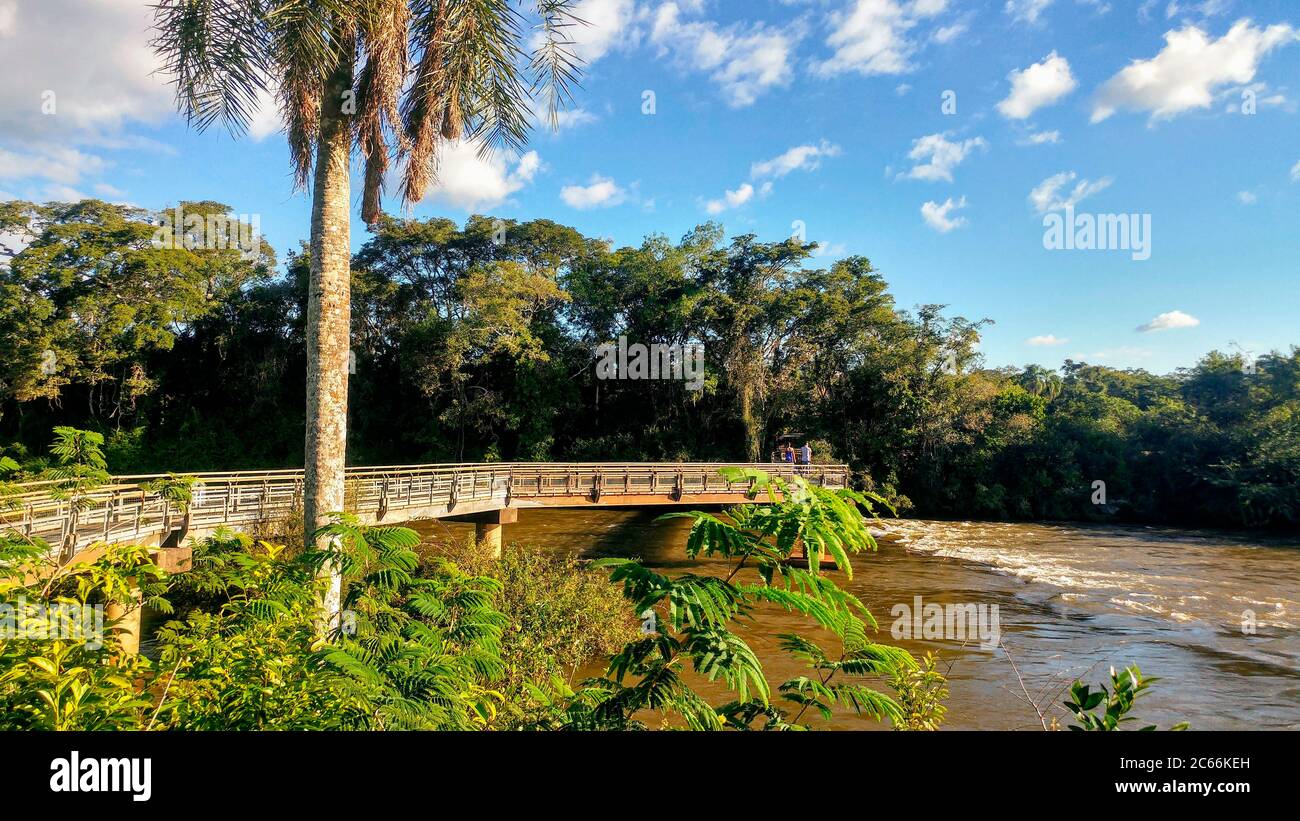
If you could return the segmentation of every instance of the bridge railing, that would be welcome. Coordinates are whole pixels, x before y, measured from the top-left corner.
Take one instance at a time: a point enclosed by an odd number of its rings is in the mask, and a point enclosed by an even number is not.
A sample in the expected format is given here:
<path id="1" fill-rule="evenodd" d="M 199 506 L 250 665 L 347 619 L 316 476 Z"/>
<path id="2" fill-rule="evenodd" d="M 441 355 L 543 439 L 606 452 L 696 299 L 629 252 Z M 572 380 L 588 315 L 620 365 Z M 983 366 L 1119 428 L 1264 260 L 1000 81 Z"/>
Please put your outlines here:
<path id="1" fill-rule="evenodd" d="M 379 519 L 404 510 L 425 516 L 454 515 L 458 510 L 506 505 L 515 499 L 583 497 L 593 502 L 609 497 L 668 494 L 677 497 L 701 494 L 741 493 L 748 484 L 727 482 L 717 472 L 724 467 L 758 468 L 779 476 L 804 475 L 812 482 L 833 488 L 849 486 L 849 471 L 844 465 L 813 465 L 714 463 L 468 463 L 349 468 L 345 480 L 345 510 Z M 0 508 L 0 527 L 42 539 L 71 553 L 97 541 L 123 542 L 178 532 L 210 532 L 222 525 L 245 530 L 257 524 L 288 520 L 301 513 L 303 472 L 299 469 L 226 473 L 194 473 L 190 504 L 178 505 L 143 486 L 169 478 L 168 474 L 122 475 L 74 499 L 61 498 L 56 481 L 27 483 Z"/>

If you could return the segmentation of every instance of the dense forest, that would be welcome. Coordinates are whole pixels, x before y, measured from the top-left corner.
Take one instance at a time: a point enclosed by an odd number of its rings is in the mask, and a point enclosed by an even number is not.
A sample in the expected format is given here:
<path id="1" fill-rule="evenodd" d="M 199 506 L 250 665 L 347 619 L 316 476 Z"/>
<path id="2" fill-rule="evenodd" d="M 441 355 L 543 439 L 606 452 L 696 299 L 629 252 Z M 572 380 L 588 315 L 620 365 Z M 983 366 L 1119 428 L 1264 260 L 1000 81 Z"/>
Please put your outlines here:
<path id="1" fill-rule="evenodd" d="M 814 245 L 725 236 L 718 224 L 701 225 L 676 242 L 659 234 L 618 250 L 549 220 L 406 220 L 384 216 L 353 259 L 349 464 L 501 460 L 767 460 L 779 435 L 811 440 L 818 460 L 848 462 L 864 487 L 883 493 L 912 515 L 999 518 L 1123 519 L 1232 526 L 1300 524 L 1300 347 L 1250 361 L 1218 351 L 1169 376 L 1067 361 L 1061 371 L 984 367 L 977 344 L 986 321 L 951 315 L 942 304 L 900 308 L 868 258 L 857 256 L 815 268 Z M 307 260 L 301 249 L 239 249 L 157 244 L 159 213 L 90 200 L 71 204 L 0 202 L 0 454 L 37 465 L 57 424 L 103 431 L 111 470 L 120 473 L 270 468 L 302 464 Z M 633 343 L 703 344 L 707 372 L 700 390 L 681 380 L 597 379 L 597 347 L 621 337 Z M 222 203 L 185 202 L 185 213 L 225 215 Z"/>

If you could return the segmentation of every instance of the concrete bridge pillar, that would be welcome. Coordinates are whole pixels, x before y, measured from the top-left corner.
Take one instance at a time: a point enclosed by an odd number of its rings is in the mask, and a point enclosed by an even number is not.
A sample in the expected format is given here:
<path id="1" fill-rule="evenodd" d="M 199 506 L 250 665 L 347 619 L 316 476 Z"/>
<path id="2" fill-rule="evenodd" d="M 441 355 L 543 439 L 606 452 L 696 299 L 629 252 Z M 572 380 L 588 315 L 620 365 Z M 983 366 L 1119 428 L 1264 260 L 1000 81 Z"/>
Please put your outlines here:
<path id="1" fill-rule="evenodd" d="M 476 513 L 444 517 L 449 520 L 475 523 L 475 539 L 481 549 L 485 550 L 491 558 L 500 558 L 502 549 L 504 525 L 517 522 L 518 508 L 504 508 Z"/>
<path id="2" fill-rule="evenodd" d="M 121 643 L 122 653 L 130 655 L 139 654 L 142 635 L 143 598 L 141 590 L 134 583 L 133 578 L 131 588 L 131 601 L 124 603 L 110 603 L 105 608 L 106 621 L 115 622 L 118 629 L 117 635 Z M 183 547 L 164 547 L 157 550 L 153 557 L 158 567 L 169 573 L 186 572 L 191 568 L 192 546 Z"/>
<path id="3" fill-rule="evenodd" d="M 126 655 L 135 655 L 139 653 L 140 648 L 143 605 L 139 588 L 132 586 L 133 601 L 126 603 L 109 603 L 105 608 L 105 621 L 116 623 L 116 634 L 121 644 L 121 652 Z"/>
<path id="4" fill-rule="evenodd" d="M 484 522 L 478 522 L 475 528 L 476 540 L 480 549 L 486 551 L 490 558 L 497 559 L 501 558 L 502 548 L 503 525 Z"/>

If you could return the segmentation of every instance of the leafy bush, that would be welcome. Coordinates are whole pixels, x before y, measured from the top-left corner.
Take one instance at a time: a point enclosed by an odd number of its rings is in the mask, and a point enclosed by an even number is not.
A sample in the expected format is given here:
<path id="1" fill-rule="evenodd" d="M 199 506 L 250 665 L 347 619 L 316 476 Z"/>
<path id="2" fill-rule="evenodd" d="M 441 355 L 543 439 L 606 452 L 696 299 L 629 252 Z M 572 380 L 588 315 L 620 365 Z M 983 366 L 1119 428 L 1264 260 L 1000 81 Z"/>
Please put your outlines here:
<path id="1" fill-rule="evenodd" d="M 1143 677 L 1137 665 L 1133 665 L 1117 673 L 1113 667 L 1110 672 L 1111 690 L 1101 683 L 1095 691 L 1078 680 L 1071 686 L 1070 699 L 1063 704 L 1074 715 L 1077 725 L 1069 725 L 1071 731 L 1117 731 L 1121 723 L 1137 720 L 1129 714 L 1138 699 L 1159 677 Z M 1187 722 L 1181 722 L 1173 726 L 1170 730 L 1184 730 L 1188 728 Z M 1144 731 L 1152 731 L 1157 729 L 1155 725 L 1147 725 L 1140 729 Z M 1104 709 L 1099 713 L 1091 712 L 1104 704 Z"/>
<path id="2" fill-rule="evenodd" d="M 949 695 L 946 676 L 937 670 L 937 657 L 932 653 L 927 653 L 916 668 L 901 668 L 894 673 L 890 680 L 890 686 L 897 695 L 902 714 L 894 725 L 896 730 L 937 730 L 945 717 L 948 708 L 942 703 Z"/>
<path id="3" fill-rule="evenodd" d="M 96 561 L 55 565 L 50 546 L 11 534 L 0 537 L 0 603 L 17 612 L 16 626 L 31 626 L 26 603 L 116 603 L 170 610 L 169 595 L 180 603 L 182 615 L 159 629 L 156 664 L 141 656 L 123 654 L 111 629 L 101 645 L 79 639 L 49 639 L 17 630 L 0 634 L 0 729 L 471 729 L 492 723 L 502 696 L 490 686 L 503 675 L 498 646 L 504 618 L 491 606 L 500 584 L 491 578 L 467 575 L 447 561 L 439 561 L 417 576 L 416 533 L 403 528 L 365 528 L 342 514 L 320 532 L 332 548 L 287 559 L 283 547 L 224 532 L 196 544 L 191 572 L 169 577 L 151 561 L 146 547 L 107 547 Z M 319 632 L 319 568 L 337 562 L 347 577 L 344 618 L 323 638 Z"/>
<path id="4" fill-rule="evenodd" d="M 594 572 L 589 563 L 567 554 L 558 554 L 515 544 L 508 545 L 496 561 L 469 540 L 440 545 L 437 550 L 474 575 L 490 576 L 501 585 L 495 605 L 506 619 L 500 647 L 504 674 L 498 686 L 509 708 L 501 717 L 501 726 L 515 726 L 527 719 L 520 706 L 530 700 L 530 684 L 549 682 L 556 678 L 569 683 L 581 668 L 607 658 L 639 634 L 640 619 L 628 612 L 625 599 L 604 573 Z"/>
<path id="5" fill-rule="evenodd" d="M 156 595 L 162 572 L 141 548 L 123 547 L 108 549 L 97 560 L 59 567 L 51 562 L 52 546 L 17 535 L 0 533 L 0 606 L 4 606 L 0 636 L 0 730 L 80 730 L 129 729 L 141 726 L 149 704 L 137 683 L 149 674 L 151 664 L 141 656 L 122 653 L 114 624 L 103 630 L 85 615 L 106 604 L 139 605 L 130 586 L 132 579 L 140 579 L 151 604 L 164 609 L 167 602 Z"/>
<path id="6" fill-rule="evenodd" d="M 313 574 L 305 564 L 284 560 L 282 547 L 224 531 L 194 545 L 191 571 L 173 577 L 173 597 L 186 617 L 168 622 L 158 631 L 159 727 L 178 729 L 336 729 L 359 723 L 351 706 L 340 703 L 334 674 L 314 661 L 316 597 Z"/>

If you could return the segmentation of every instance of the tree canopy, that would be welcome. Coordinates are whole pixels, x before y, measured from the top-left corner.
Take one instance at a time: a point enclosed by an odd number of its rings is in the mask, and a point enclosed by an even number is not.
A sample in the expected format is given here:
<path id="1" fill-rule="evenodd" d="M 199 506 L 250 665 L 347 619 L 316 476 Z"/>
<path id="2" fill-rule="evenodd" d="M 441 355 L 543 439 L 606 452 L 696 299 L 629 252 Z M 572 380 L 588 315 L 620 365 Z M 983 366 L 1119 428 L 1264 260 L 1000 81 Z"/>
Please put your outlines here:
<path id="1" fill-rule="evenodd" d="M 787 432 L 813 442 L 815 458 L 849 463 L 862 483 L 918 515 L 1006 518 L 1115 518 L 1237 525 L 1300 523 L 1300 347 L 1245 362 L 1238 354 L 1212 352 L 1189 368 L 1165 375 L 1069 361 L 1062 369 L 984 367 L 976 345 L 987 321 L 954 316 L 941 304 L 898 308 L 881 273 L 860 255 L 819 268 L 810 245 L 726 236 L 716 224 L 701 225 L 677 241 L 653 234 L 637 246 L 616 248 L 551 221 L 400 219 L 385 215 L 352 261 L 352 362 L 349 461 L 354 464 L 470 460 L 763 460 Z M 185 471 L 301 465 L 306 255 L 291 249 L 278 272 L 269 246 L 251 261 L 235 251 L 152 247 L 153 213 L 88 200 L 77 204 L 5 204 L 0 231 L 26 243 L 0 259 L 0 439 L 37 449 L 56 423 L 105 432 L 112 470 Z M 704 345 L 705 376 L 698 391 L 681 380 L 598 379 L 596 348 L 621 336 L 640 344 Z M 218 204 L 185 203 L 186 207 L 225 210 Z"/>

